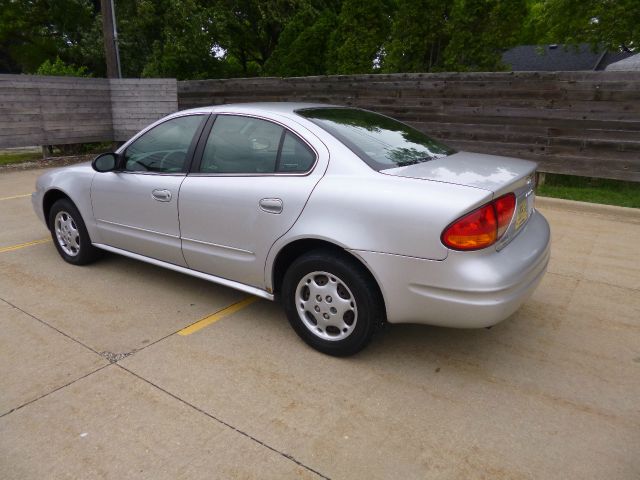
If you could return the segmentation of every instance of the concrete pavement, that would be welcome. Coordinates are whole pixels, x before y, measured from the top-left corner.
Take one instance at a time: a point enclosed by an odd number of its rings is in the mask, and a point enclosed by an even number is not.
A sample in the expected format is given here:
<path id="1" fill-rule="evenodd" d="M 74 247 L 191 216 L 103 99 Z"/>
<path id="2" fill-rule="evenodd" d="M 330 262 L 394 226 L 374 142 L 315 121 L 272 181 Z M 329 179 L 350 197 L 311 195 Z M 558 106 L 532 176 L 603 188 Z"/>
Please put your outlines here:
<path id="1" fill-rule="evenodd" d="M 61 260 L 50 242 L 2 252 L 2 248 L 46 238 L 48 233 L 31 212 L 29 194 L 40 171 L 0 173 L 0 187 L 6 200 L 0 199 L 0 379 L 0 478 L 293 478 L 636 479 L 640 477 L 640 251 L 640 211 L 590 208 L 542 199 L 537 205 L 552 224 L 553 248 L 549 272 L 538 289 L 519 312 L 491 330 L 459 330 L 409 325 L 388 327 L 361 355 L 347 359 L 329 358 L 308 348 L 294 335 L 278 305 L 260 300 L 188 336 L 176 335 L 181 328 L 243 299 L 247 295 L 162 269 L 112 255 L 89 267 L 72 267 Z"/>

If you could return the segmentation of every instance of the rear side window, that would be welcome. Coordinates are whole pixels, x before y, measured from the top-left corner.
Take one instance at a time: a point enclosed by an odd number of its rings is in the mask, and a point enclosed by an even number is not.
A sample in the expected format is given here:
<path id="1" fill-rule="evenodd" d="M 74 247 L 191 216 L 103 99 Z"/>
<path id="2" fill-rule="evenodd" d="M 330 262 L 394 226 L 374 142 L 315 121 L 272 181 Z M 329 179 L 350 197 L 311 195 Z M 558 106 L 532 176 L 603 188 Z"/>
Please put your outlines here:
<path id="1" fill-rule="evenodd" d="M 280 140 L 284 129 L 274 123 L 255 118 L 229 115 L 221 115 L 216 118 L 205 147 L 201 165 L 201 172 L 206 173 L 273 173 L 275 170 Z"/>
<path id="2" fill-rule="evenodd" d="M 215 120 L 204 149 L 200 169 L 200 173 L 229 174 L 264 174 L 280 172 L 307 172 L 315 163 L 315 156 L 308 146 L 293 134 L 282 127 L 272 122 L 252 117 L 232 115 L 218 115 Z"/>
<path id="3" fill-rule="evenodd" d="M 315 161 L 315 155 L 307 145 L 290 132 L 286 132 L 282 145 L 281 154 L 278 164 L 278 171 L 283 172 L 306 172 L 312 167 Z"/>
<path id="4" fill-rule="evenodd" d="M 410 165 L 428 161 L 455 153 L 453 149 L 433 139 L 416 129 L 394 119 L 369 111 L 352 108 L 312 108 L 299 110 L 296 113 L 308 119 L 327 131 L 347 146 L 372 168 L 379 171 L 385 169 Z"/>

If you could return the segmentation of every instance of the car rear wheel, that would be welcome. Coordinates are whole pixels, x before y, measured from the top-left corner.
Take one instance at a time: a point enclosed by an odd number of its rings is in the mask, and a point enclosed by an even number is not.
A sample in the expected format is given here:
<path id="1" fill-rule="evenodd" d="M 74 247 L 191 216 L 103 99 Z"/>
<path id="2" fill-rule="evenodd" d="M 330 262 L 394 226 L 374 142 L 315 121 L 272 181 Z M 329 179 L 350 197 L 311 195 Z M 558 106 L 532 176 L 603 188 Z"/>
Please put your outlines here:
<path id="1" fill-rule="evenodd" d="M 346 356 L 354 354 L 361 350 L 368 344 L 377 328 L 384 320 L 384 306 L 377 286 L 367 270 L 347 255 L 326 250 L 318 250 L 302 256 L 295 260 L 285 274 L 282 290 L 282 301 L 290 323 L 295 331 L 307 344 L 324 353 L 336 356 Z"/>
<path id="2" fill-rule="evenodd" d="M 49 228 L 56 248 L 63 259 L 69 263 L 76 265 L 84 265 L 92 262 L 98 258 L 100 251 L 92 245 L 83 220 L 79 212 L 73 203 L 67 199 L 60 199 L 54 203 L 49 212 Z"/>

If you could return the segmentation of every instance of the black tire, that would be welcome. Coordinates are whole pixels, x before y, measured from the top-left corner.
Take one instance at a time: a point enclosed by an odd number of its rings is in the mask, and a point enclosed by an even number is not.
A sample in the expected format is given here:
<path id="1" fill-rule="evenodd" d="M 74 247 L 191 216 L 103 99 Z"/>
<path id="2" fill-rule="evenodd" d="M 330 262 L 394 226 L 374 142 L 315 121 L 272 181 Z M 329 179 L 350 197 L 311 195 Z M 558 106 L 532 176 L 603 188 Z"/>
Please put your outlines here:
<path id="1" fill-rule="evenodd" d="M 348 254 L 327 249 L 312 251 L 296 259 L 290 266 L 284 276 L 281 293 L 281 300 L 291 326 L 306 343 L 318 351 L 334 356 L 347 356 L 355 354 L 367 346 L 378 327 L 385 321 L 385 308 L 377 284 L 366 269 Z M 307 283 L 317 293 L 317 288 L 335 288 L 340 302 L 353 297 L 353 302 L 349 302 L 354 313 L 345 312 L 340 320 L 341 311 L 337 312 L 337 317 L 329 317 L 337 311 L 329 312 L 329 308 L 337 303 L 327 303 L 323 293 L 310 299 L 309 287 L 305 290 Z M 328 320 L 342 322 L 342 330 L 332 325 L 327 325 L 322 316 Z M 313 276 L 319 272 L 326 272 L 331 278 L 323 285 L 322 274 Z M 350 318 L 354 318 L 351 325 L 346 324 Z M 329 302 L 335 302 L 329 294 Z M 335 335 L 335 339 L 327 338 Z M 318 300 L 312 299 L 322 297 Z"/>
<path id="2" fill-rule="evenodd" d="M 80 213 L 73 203 L 68 199 L 60 199 L 55 202 L 50 209 L 48 221 L 49 228 L 52 236 L 53 242 L 61 257 L 67 262 L 74 265 L 84 265 L 94 262 L 100 255 L 100 250 L 94 247 L 92 244 L 84 222 Z M 68 234 L 74 236 L 74 241 L 67 245 L 63 239 L 59 239 L 56 230 L 56 217 L 61 214 L 60 220 L 67 220 L 74 230 Z M 73 251 L 78 251 L 74 255 Z M 74 247 L 77 243 L 78 248 Z"/>

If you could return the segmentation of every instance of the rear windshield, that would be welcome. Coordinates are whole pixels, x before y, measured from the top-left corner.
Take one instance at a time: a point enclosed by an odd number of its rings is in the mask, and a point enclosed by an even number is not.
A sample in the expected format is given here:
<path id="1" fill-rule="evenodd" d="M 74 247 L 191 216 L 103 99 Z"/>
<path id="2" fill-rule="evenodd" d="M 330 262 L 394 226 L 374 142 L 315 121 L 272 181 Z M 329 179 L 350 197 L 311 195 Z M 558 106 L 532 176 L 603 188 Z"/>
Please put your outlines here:
<path id="1" fill-rule="evenodd" d="M 330 133 L 347 146 L 372 168 L 376 170 L 380 170 L 420 163 L 456 153 L 453 149 L 432 139 L 416 129 L 393 119 L 379 114 L 364 110 L 352 108 L 311 108 L 298 110 L 296 113 L 308 119 Z"/>

